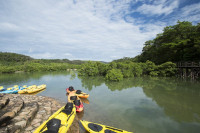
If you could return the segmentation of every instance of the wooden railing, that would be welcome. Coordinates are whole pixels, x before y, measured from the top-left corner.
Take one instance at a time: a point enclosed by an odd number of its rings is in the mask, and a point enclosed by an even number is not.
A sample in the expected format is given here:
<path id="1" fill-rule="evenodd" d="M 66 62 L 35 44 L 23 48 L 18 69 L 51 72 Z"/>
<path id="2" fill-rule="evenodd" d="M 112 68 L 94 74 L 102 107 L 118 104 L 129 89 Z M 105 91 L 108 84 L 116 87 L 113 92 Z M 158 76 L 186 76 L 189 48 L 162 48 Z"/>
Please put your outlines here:
<path id="1" fill-rule="evenodd" d="M 178 62 L 177 64 L 176 62 L 177 68 L 200 68 L 200 62 Z"/>

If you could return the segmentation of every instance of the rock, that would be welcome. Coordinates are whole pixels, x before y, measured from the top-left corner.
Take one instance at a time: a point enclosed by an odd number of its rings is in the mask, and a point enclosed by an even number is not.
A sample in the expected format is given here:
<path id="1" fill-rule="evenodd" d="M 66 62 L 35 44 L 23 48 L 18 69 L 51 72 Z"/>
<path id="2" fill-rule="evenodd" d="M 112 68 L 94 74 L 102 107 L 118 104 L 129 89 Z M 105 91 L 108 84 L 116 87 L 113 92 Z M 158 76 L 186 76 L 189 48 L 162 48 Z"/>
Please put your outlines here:
<path id="1" fill-rule="evenodd" d="M 38 123 L 41 123 L 41 119 L 35 119 L 32 121 L 32 125 L 34 125 Z"/>
<path id="2" fill-rule="evenodd" d="M 3 98 L 2 100 L 1 98 L 0 105 L 0 109 L 1 109 L 9 103 L 10 99 L 8 98 Z"/>
<path id="3" fill-rule="evenodd" d="M 55 112 L 60 108 L 66 104 L 61 102 L 55 99 L 47 97 L 41 96 L 31 95 L 11 94 L 7 94 L 1 95 L 0 93 L 0 108 L 2 108 L 0 111 L 0 121 L 3 120 L 1 123 L 0 129 L 0 133 L 18 133 L 16 132 L 25 133 L 32 133 L 39 126 L 45 121 Z M 77 121 L 73 121 L 76 122 L 76 123 L 71 126 L 72 129 L 69 130 L 68 133 L 73 132 L 77 132 L 77 126 Z M 74 118 L 77 119 L 77 117 Z"/>
<path id="4" fill-rule="evenodd" d="M 15 125 L 20 126 L 24 128 L 26 126 L 27 122 L 25 121 L 22 121 L 15 123 Z"/>
<path id="5" fill-rule="evenodd" d="M 26 131 L 30 131 L 34 129 L 32 128 L 34 127 L 30 126 L 26 128 Z"/>

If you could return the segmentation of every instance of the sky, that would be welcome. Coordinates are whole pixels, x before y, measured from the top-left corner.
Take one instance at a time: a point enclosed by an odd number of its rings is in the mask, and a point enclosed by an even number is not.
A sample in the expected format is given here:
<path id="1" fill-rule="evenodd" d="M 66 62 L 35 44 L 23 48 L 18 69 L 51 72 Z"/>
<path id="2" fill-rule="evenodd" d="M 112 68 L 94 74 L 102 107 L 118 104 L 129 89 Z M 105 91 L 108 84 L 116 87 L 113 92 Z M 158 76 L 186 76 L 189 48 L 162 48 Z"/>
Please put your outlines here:
<path id="1" fill-rule="evenodd" d="M 178 20 L 183 21 L 189 21 L 195 24 L 200 23 L 200 0 L 0 0 L 0 52 L 10 52 L 22 54 L 30 56 L 36 59 L 62 59 L 79 60 L 110 61 L 126 57 L 134 57 L 141 54 L 144 43 L 155 38 L 157 34 L 161 33 L 164 27 L 176 24 Z"/>

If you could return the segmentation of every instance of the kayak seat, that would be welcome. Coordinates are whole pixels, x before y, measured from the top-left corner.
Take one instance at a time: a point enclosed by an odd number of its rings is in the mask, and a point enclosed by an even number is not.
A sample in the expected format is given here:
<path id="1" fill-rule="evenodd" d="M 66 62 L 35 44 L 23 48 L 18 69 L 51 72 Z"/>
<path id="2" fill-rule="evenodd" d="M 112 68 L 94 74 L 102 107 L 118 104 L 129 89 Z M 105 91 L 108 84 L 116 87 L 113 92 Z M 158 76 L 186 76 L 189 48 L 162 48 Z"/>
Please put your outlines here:
<path id="1" fill-rule="evenodd" d="M 69 91 L 74 91 L 74 89 L 71 85 L 69 88 Z"/>
<path id="2" fill-rule="evenodd" d="M 77 96 L 72 96 L 71 95 L 70 100 L 77 100 Z"/>
<path id="3" fill-rule="evenodd" d="M 57 119 L 53 118 L 55 119 L 51 119 L 48 123 L 47 121 L 47 130 L 42 133 L 58 133 L 61 123 L 61 120 Z"/>
<path id="4" fill-rule="evenodd" d="M 65 107 L 62 111 L 64 113 L 68 115 L 71 114 L 73 107 L 73 103 L 67 103 Z"/>
<path id="5" fill-rule="evenodd" d="M 81 90 L 77 90 L 76 93 L 77 94 L 81 94 L 83 92 Z"/>
<path id="6" fill-rule="evenodd" d="M 96 132 L 100 132 L 103 128 L 102 126 L 96 124 L 90 123 L 89 122 L 88 126 L 90 129 Z"/>
<path id="7" fill-rule="evenodd" d="M 105 133 L 118 133 L 113 131 L 112 131 L 108 129 L 107 130 L 106 128 Z M 123 131 L 122 130 L 122 132 L 123 132 Z"/>
<path id="8" fill-rule="evenodd" d="M 80 106 L 81 103 L 80 100 L 75 100 L 74 103 L 76 106 Z"/>

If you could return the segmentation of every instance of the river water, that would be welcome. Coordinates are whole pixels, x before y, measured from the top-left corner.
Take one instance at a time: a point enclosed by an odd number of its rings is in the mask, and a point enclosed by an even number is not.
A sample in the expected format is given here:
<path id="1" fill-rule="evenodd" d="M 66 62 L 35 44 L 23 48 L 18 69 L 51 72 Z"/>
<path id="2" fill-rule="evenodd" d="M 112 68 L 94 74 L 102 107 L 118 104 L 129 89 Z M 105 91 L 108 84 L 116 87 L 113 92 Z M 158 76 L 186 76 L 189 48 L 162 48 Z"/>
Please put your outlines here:
<path id="1" fill-rule="evenodd" d="M 35 85 L 45 84 L 47 85 L 47 89 L 37 95 L 52 97 L 67 103 L 67 98 L 65 89 L 70 86 L 90 94 L 89 99 L 83 99 L 84 105 L 84 112 L 78 115 L 82 119 L 115 127 L 137 133 L 200 133 L 200 82 L 183 81 L 179 79 L 171 78 L 153 78 L 147 77 L 126 79 L 120 82 L 107 82 L 101 77 L 78 77 L 75 72 L 39 72 L 35 73 L 0 74 L 0 85 L 6 87 L 10 87 L 14 85 L 30 85 L 37 84 Z"/>

